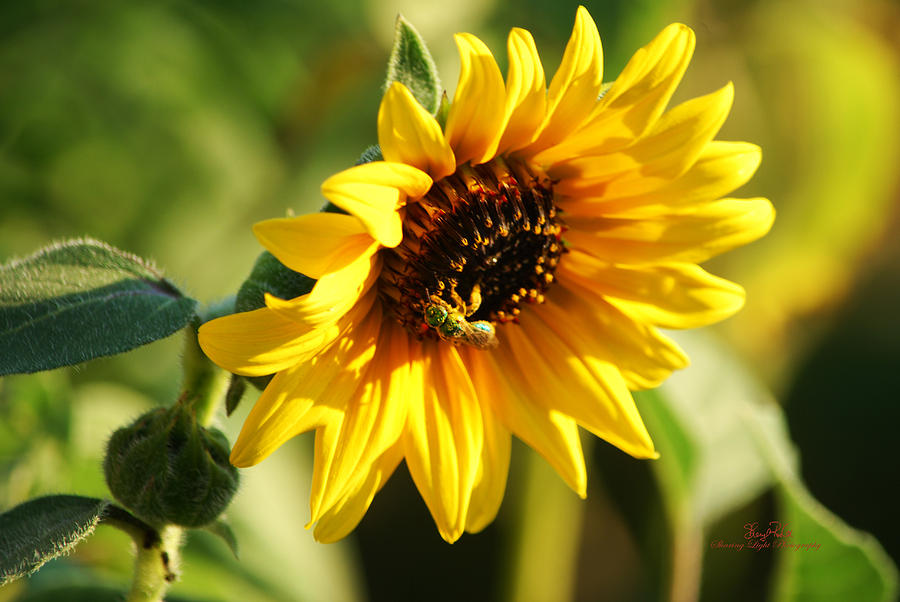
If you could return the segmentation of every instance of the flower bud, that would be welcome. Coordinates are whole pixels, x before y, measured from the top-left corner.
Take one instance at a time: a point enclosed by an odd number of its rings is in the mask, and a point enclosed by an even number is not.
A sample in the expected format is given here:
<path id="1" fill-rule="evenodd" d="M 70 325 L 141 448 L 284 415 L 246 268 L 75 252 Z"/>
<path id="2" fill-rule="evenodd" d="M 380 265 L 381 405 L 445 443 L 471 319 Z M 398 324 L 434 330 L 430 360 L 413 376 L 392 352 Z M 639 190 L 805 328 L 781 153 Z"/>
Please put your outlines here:
<path id="1" fill-rule="evenodd" d="M 237 469 L 228 462 L 229 444 L 224 435 L 216 429 L 207 429 L 199 425 L 188 409 L 178 404 L 171 408 L 158 408 L 144 414 L 133 423 L 116 431 L 109 440 L 104 466 L 106 481 L 114 497 L 139 517 L 154 526 L 173 524 L 186 527 L 198 527 L 210 523 L 226 508 L 237 489 L 239 479 Z"/>

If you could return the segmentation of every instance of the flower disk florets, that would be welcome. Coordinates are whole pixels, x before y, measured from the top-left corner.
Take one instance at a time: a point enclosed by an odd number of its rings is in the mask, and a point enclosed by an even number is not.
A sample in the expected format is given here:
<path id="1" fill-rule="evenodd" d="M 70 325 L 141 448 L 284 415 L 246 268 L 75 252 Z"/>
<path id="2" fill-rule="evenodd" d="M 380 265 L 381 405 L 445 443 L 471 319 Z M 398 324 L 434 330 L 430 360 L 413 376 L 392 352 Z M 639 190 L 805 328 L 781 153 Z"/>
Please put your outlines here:
<path id="1" fill-rule="evenodd" d="M 554 278 L 554 271 L 565 249 L 561 239 L 563 228 L 554 200 L 551 180 L 536 165 L 499 158 L 473 167 L 467 164 L 460 166 L 455 173 L 436 182 L 422 199 L 406 205 L 403 242 L 395 248 L 384 250 L 384 268 L 380 281 L 381 296 L 398 321 L 412 333 L 426 336 L 436 324 L 428 315 L 441 309 L 434 304 L 435 297 L 466 315 L 470 320 L 503 323 L 516 320 L 522 302 L 539 303 Z"/>

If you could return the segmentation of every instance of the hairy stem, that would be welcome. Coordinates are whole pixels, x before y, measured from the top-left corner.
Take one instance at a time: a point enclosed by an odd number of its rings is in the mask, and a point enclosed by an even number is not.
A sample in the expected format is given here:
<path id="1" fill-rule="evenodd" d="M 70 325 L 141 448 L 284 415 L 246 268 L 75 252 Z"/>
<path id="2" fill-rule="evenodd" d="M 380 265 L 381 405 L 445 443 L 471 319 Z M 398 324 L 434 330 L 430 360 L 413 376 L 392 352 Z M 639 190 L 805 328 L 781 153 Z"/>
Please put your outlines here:
<path id="1" fill-rule="evenodd" d="M 176 580 L 183 532 L 181 528 L 169 525 L 160 530 L 160 539 L 153 543 L 136 541 L 138 548 L 137 556 L 135 560 L 135 574 L 131 589 L 127 598 L 127 602 L 162 602 L 170 584 Z"/>
<path id="2" fill-rule="evenodd" d="M 216 412 L 223 401 L 228 387 L 230 373 L 223 370 L 211 362 L 203 352 L 198 343 L 196 325 L 192 324 L 185 329 L 185 339 L 183 363 L 184 367 L 184 381 L 179 401 L 193 408 L 198 422 L 202 426 L 209 426 L 212 422 Z"/>

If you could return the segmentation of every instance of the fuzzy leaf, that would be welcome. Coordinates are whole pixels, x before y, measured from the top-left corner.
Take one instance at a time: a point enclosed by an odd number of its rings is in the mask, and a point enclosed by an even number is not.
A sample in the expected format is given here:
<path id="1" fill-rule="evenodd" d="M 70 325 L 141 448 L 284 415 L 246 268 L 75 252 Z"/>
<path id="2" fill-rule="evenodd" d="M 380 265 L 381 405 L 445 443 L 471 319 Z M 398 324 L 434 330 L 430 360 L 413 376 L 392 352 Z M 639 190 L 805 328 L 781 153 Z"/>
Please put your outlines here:
<path id="1" fill-rule="evenodd" d="M 396 80 L 406 86 L 421 105 L 433 115 L 437 112 L 442 89 L 436 66 L 423 40 L 413 26 L 399 14 L 396 21 L 394 42 L 389 61 L 385 90 Z"/>
<path id="2" fill-rule="evenodd" d="M 30 500 L 0 515 L 0 586 L 38 570 L 44 563 L 56 557 L 67 553 L 83 539 L 92 534 L 108 506 L 109 502 L 99 499 L 70 495 L 55 495 Z"/>
<path id="3" fill-rule="evenodd" d="M 183 295 L 149 262 L 93 239 L 76 239 L 52 245 L 24 259 L 11 261 L 0 268 L 0 375 L 35 372 L 75 364 L 99 357 L 123 352 L 167 336 L 186 325 L 193 315 L 196 301 Z"/>

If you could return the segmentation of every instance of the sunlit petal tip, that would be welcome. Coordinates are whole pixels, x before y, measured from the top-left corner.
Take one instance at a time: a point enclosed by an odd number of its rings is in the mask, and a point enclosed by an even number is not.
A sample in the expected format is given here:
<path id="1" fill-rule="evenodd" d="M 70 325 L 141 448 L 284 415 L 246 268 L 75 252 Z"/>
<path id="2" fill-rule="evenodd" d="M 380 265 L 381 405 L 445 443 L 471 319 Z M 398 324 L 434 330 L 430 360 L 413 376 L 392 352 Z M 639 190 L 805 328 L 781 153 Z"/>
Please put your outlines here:
<path id="1" fill-rule="evenodd" d="M 531 144 L 539 134 L 546 110 L 546 83 L 544 71 L 532 36 L 528 31 L 514 27 L 510 32 L 507 43 L 509 60 L 509 66 L 506 85 L 506 127 L 498 147 L 500 152 L 511 152 Z"/>
<path id="2" fill-rule="evenodd" d="M 393 82 L 384 95 L 378 114 L 378 129 L 379 143 L 385 160 L 413 166 L 430 175 L 434 180 L 438 180 L 452 173 L 456 168 L 456 161 L 452 150 L 444 137 L 439 124 L 419 103 L 401 82 Z"/>
<path id="3" fill-rule="evenodd" d="M 583 500 L 587 498 L 587 478 L 585 473 L 584 478 L 576 482 L 566 482 L 569 486 L 577 496 Z"/>
<path id="4" fill-rule="evenodd" d="M 757 200 L 760 212 L 764 217 L 761 218 L 762 222 L 766 224 L 764 229 L 761 233 L 760 236 L 767 234 L 773 225 L 776 215 L 776 211 L 774 205 L 767 199 L 763 198 Z"/>
<path id="5" fill-rule="evenodd" d="M 455 154 L 457 165 L 470 161 L 473 165 L 486 162 L 494 157 L 506 124 L 506 91 L 502 75 L 489 49 L 478 37 L 467 33 L 458 33 L 454 37 L 460 56 L 461 67 L 457 88 L 450 108 L 444 133 L 446 139 Z"/>
<path id="6" fill-rule="evenodd" d="M 735 143 L 724 143 L 717 140 L 714 144 L 718 144 L 723 146 L 727 145 L 730 156 L 733 160 L 733 172 L 737 172 L 739 177 L 742 182 L 748 181 L 753 176 L 760 166 L 762 159 L 762 149 L 757 145 L 745 142 Z M 723 180 L 728 174 L 723 174 Z M 713 149 L 713 144 L 709 147 Z"/>
<path id="7" fill-rule="evenodd" d="M 730 110 L 733 103 L 734 97 L 734 85 L 733 81 L 728 81 L 724 87 L 720 90 L 723 96 L 723 104 L 727 104 Z"/>
<path id="8" fill-rule="evenodd" d="M 538 155 L 538 160 L 544 162 L 538 153 L 562 142 L 587 121 L 595 107 L 603 84 L 603 56 L 601 40 L 595 24 L 587 10 L 583 6 L 578 9 L 573 30 L 561 62 L 548 87 L 547 96 L 546 116 L 541 127 L 541 132 L 536 141 L 524 151 L 528 155 Z"/>
<path id="9" fill-rule="evenodd" d="M 660 456 L 648 434 L 645 439 L 635 442 L 630 446 L 626 448 L 620 448 L 634 458 L 639 459 L 658 459 Z"/>
<path id="10" fill-rule="evenodd" d="M 257 464 L 267 457 L 268 454 L 264 455 L 251 453 L 246 447 L 238 448 L 236 445 L 232 450 L 228 461 L 234 466 L 238 468 L 248 468 Z"/>
<path id="11" fill-rule="evenodd" d="M 595 23 L 587 8 L 583 5 L 579 5 L 576 10 L 576 27 L 578 27 L 578 24 L 588 22 L 596 27 Z"/>
<path id="12" fill-rule="evenodd" d="M 238 468 L 248 468 L 260 463 L 275 451 L 280 444 L 274 445 L 265 441 L 260 437 L 256 436 L 245 428 L 241 432 L 231 451 L 229 459 L 230 463 Z"/>
<path id="13" fill-rule="evenodd" d="M 691 27 L 685 24 L 678 22 L 668 24 L 662 31 L 660 35 L 673 37 L 680 36 L 686 36 L 691 38 L 695 38 L 695 34 Z"/>
<path id="14" fill-rule="evenodd" d="M 327 179 L 322 185 L 322 194 L 337 206 L 360 219 L 369 233 L 385 247 L 396 247 L 402 239 L 402 224 L 397 211 L 406 201 L 407 197 L 420 198 L 431 188 L 432 180 L 428 174 L 416 167 L 401 163 L 378 161 L 349 168 Z"/>

